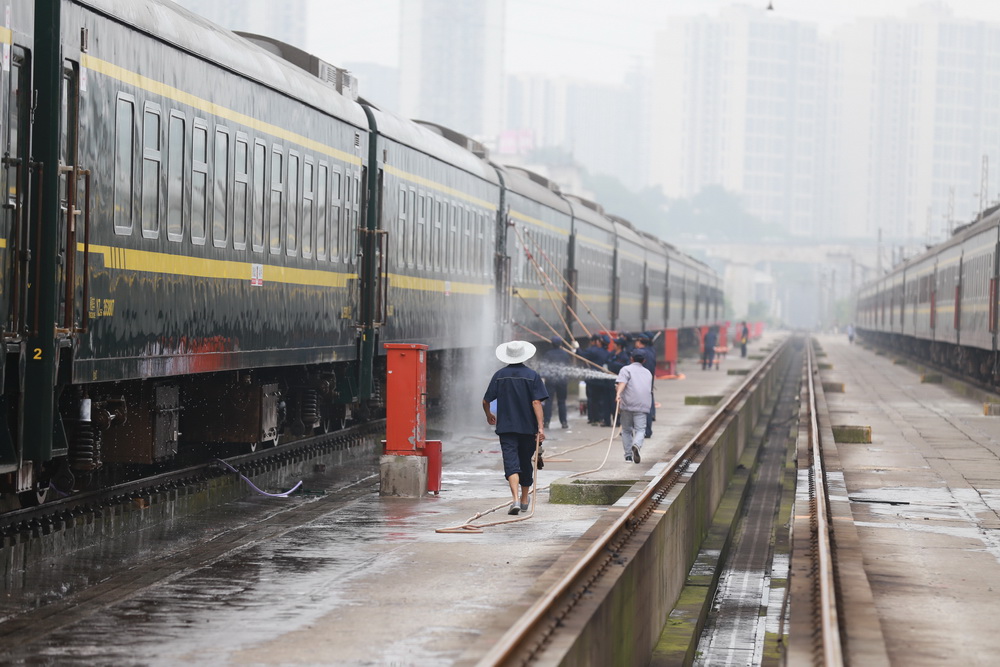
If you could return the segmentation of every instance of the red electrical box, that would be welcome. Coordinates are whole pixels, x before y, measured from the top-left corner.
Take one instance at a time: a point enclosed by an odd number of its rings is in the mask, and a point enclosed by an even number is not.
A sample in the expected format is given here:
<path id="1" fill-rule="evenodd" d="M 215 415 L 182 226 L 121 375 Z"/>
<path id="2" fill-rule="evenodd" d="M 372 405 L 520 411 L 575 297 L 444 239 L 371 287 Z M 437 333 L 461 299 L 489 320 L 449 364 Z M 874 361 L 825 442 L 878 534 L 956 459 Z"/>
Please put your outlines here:
<path id="1" fill-rule="evenodd" d="M 423 448 L 426 437 L 426 368 L 427 344 L 402 344 L 388 343 L 384 345 L 387 352 L 387 393 L 386 400 L 387 416 L 385 453 L 396 455 L 415 455 Z"/>
<path id="2" fill-rule="evenodd" d="M 387 351 L 387 387 L 386 406 L 387 414 L 385 454 L 399 456 L 411 455 L 428 457 L 428 491 L 438 493 L 441 489 L 442 457 L 442 441 L 426 441 L 426 378 L 427 344 L 388 343 L 383 345 Z"/>

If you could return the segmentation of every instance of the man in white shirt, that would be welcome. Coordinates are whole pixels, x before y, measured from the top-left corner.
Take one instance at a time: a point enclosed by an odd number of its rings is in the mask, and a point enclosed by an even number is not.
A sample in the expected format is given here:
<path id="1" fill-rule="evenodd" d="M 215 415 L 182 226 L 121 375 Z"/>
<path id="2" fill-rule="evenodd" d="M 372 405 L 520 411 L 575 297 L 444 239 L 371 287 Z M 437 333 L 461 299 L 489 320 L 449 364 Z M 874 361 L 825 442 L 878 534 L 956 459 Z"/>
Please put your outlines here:
<path id="1" fill-rule="evenodd" d="M 647 414 L 651 408 L 652 388 L 652 375 L 643 365 L 645 354 L 637 349 L 631 353 L 631 363 L 621 369 L 616 380 L 616 397 L 619 407 L 619 413 L 622 429 L 622 437 L 625 460 L 637 464 L 641 462 L 640 452 L 645 435 Z"/>

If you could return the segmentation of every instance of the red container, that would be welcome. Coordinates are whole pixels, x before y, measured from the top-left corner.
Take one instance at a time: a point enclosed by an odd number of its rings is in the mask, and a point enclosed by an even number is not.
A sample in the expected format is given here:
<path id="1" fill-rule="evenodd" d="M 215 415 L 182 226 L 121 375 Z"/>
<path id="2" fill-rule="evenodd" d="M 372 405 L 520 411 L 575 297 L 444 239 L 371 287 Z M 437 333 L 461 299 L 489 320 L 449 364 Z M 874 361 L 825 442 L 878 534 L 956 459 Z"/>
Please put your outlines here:
<path id="1" fill-rule="evenodd" d="M 666 368 L 668 377 L 677 375 L 678 350 L 678 329 L 664 329 L 664 354 L 661 362 Z"/>
<path id="2" fill-rule="evenodd" d="M 424 452 L 427 458 L 428 480 L 427 479 L 428 492 L 439 493 L 441 489 L 442 465 L 442 442 L 435 440 L 429 440 L 425 442 Z"/>

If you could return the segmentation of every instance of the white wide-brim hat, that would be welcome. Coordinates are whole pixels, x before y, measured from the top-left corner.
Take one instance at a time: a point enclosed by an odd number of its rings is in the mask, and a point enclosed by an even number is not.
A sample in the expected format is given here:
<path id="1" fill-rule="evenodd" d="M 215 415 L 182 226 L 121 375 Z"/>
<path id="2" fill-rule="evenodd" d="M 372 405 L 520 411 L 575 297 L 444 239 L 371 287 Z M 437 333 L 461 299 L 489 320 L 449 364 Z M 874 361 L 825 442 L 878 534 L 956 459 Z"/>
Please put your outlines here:
<path id="1" fill-rule="evenodd" d="M 535 346 L 529 342 L 516 340 L 501 344 L 496 349 L 496 356 L 502 362 L 507 364 L 516 363 L 521 363 L 529 359 L 535 354 L 536 350 Z"/>

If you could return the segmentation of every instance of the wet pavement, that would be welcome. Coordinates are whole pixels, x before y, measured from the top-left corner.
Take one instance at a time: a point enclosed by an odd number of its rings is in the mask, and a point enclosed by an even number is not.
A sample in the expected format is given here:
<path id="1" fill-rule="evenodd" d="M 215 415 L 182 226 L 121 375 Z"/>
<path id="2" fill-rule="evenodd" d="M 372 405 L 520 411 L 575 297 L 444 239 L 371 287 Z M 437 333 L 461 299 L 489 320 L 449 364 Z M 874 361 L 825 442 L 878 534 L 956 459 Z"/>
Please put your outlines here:
<path id="1" fill-rule="evenodd" d="M 8 579 L 0 605 L 0 663 L 37 665 L 448 665 L 475 655 L 478 639 L 507 627 L 532 601 L 525 594 L 537 580 L 609 507 L 550 505 L 543 487 L 535 516 L 527 521 L 487 529 L 481 534 L 440 534 L 434 530 L 462 523 L 477 512 L 502 503 L 508 496 L 496 440 L 484 422 L 446 440 L 442 494 L 418 499 L 381 498 L 374 460 L 368 470 L 338 471 L 306 480 L 305 488 L 322 491 L 281 499 L 254 497 L 56 560 L 47 561 Z M 596 479 L 634 479 L 645 476 L 695 432 L 714 407 L 684 405 L 685 395 L 718 395 L 734 389 L 745 378 L 725 373 L 728 368 L 749 368 L 758 361 L 729 357 L 718 371 L 701 371 L 694 361 L 681 362 L 682 380 L 657 380 L 658 417 L 639 466 L 622 462 L 620 439 L 614 440 L 606 469 L 589 476 Z M 545 447 L 549 463 L 538 474 L 540 488 L 573 472 L 596 468 L 607 453 L 611 429 L 587 426 L 571 393 L 570 430 L 552 429 Z M 587 448 L 559 456 L 569 448 L 589 444 Z"/>
<path id="2" fill-rule="evenodd" d="M 1000 587 L 1000 418 L 984 416 L 982 400 L 965 398 L 939 384 L 922 384 L 919 373 L 888 356 L 848 344 L 845 337 L 820 337 L 832 370 L 822 372 L 824 382 L 844 382 L 845 393 L 826 393 L 832 424 L 871 426 L 872 443 L 836 445 L 878 618 L 892 665 L 993 665 L 1000 653 L 1000 638 L 995 621 L 996 596 Z"/>

